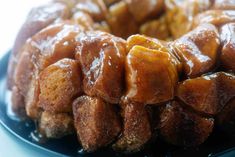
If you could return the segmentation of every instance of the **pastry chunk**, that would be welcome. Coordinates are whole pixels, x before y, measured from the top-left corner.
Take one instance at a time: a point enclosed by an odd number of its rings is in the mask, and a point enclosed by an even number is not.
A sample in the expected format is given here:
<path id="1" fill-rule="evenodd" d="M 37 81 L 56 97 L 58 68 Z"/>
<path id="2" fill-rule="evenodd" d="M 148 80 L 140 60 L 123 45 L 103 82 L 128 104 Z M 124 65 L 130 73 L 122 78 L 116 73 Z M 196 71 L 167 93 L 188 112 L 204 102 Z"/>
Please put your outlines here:
<path id="1" fill-rule="evenodd" d="M 189 147 L 198 145 L 204 142 L 208 137 L 212 131 L 213 129 L 214 123 L 214 119 L 212 118 L 205 118 L 201 116 L 200 116 L 195 113 L 183 108 L 178 102 L 173 101 L 172 103 L 166 105 L 166 107 L 161 111 L 159 128 L 160 134 L 166 141 L 172 144 L 177 145 Z"/>
<path id="2" fill-rule="evenodd" d="M 91 152 L 97 150 L 98 148 L 106 146 L 112 142 L 118 135 L 121 130 L 120 122 L 114 107 L 113 105 L 105 102 L 102 99 L 94 97 L 85 96 L 81 96 L 74 101 L 73 105 L 74 125 L 76 129 L 79 141 L 80 141 L 85 151 Z"/>
<path id="3" fill-rule="evenodd" d="M 40 92 L 38 79 L 33 79 L 30 83 L 28 93 L 27 91 L 27 96 L 26 94 L 24 101 L 25 99 L 25 108 L 27 116 L 35 120 L 39 119 L 41 115 L 42 109 L 36 104 L 38 104 L 39 96 Z"/>
<path id="4" fill-rule="evenodd" d="M 217 30 L 214 25 L 208 24 L 204 24 L 199 26 L 195 29 L 173 42 L 173 48 L 175 48 L 175 51 L 180 60 L 183 64 L 183 70 L 186 76 L 190 77 L 194 77 L 199 76 L 204 73 L 208 72 L 214 68 L 217 60 L 218 53 L 218 49 L 220 45 L 219 35 Z"/>
<path id="5" fill-rule="evenodd" d="M 117 3 L 116 3 L 109 8 L 109 13 L 107 17 L 107 20 L 109 24 L 113 34 L 120 37 L 126 38 L 129 36 L 138 32 L 138 28 L 137 24 L 133 18 L 129 11 L 126 3 L 122 1 Z"/>
<path id="6" fill-rule="evenodd" d="M 126 52 L 126 45 L 124 40 L 120 38 L 111 35 L 107 33 L 96 31 L 89 31 L 91 32 L 86 32 L 86 34 L 78 37 L 79 44 L 77 48 L 76 59 L 80 61 L 84 77 L 83 80 L 83 88 L 85 93 L 90 96 L 97 96 L 102 98 L 110 103 L 118 103 L 123 91 L 124 85 L 124 63 Z"/>
<path id="7" fill-rule="evenodd" d="M 216 124 L 223 127 L 227 127 L 227 125 L 230 129 L 232 127 L 230 126 L 235 127 L 235 123 L 234 125 L 235 121 L 235 100 L 234 98 L 230 100 L 221 111 L 221 113 L 220 111 L 216 117 L 216 122 L 217 122 Z"/>
<path id="8" fill-rule="evenodd" d="M 26 21 L 21 28 L 17 36 L 13 47 L 12 54 L 9 65 L 8 70 L 9 75 L 8 81 L 8 85 L 10 89 L 14 84 L 14 80 L 13 76 L 15 71 L 16 65 L 18 62 L 21 50 L 25 43 L 27 39 L 31 37 L 41 30 L 54 22 L 54 21 L 58 20 L 67 19 L 69 16 L 69 11 L 67 7 L 63 4 L 59 3 L 49 3 L 51 4 L 41 6 L 36 8 L 33 8 L 29 14 Z"/>
<path id="9" fill-rule="evenodd" d="M 20 117 L 24 117 L 26 114 L 25 107 L 24 98 L 19 91 L 19 90 L 15 85 L 12 89 L 11 104 L 12 102 L 11 107 L 11 111 L 12 109 L 13 113 Z"/>
<path id="10" fill-rule="evenodd" d="M 113 146 L 114 149 L 118 151 L 130 153 L 131 152 L 139 151 L 150 139 L 152 134 L 151 132 L 151 128 L 148 113 L 143 104 L 133 103 L 128 102 L 123 104 L 122 103 L 122 107 L 123 125 L 123 131 L 121 136 L 118 140 Z"/>
<path id="11" fill-rule="evenodd" d="M 137 45 L 145 47 L 151 49 L 155 50 L 158 49 L 156 50 L 167 52 L 168 50 L 166 46 L 167 45 L 166 42 L 153 38 L 148 37 L 144 35 L 140 35 L 136 34 L 138 35 L 133 35 L 128 38 L 127 41 L 127 50 L 130 51 L 133 47 Z"/>
<path id="12" fill-rule="evenodd" d="M 230 10 L 234 10 L 235 8 L 235 1 L 233 0 L 214 0 L 214 2 L 212 8 L 213 9 Z"/>
<path id="13" fill-rule="evenodd" d="M 211 4 L 210 0 L 165 0 L 166 9 L 166 13 L 167 21 L 169 25 L 169 29 L 174 39 L 181 37 L 181 36 L 189 31 L 191 27 L 192 21 L 194 16 L 199 13 L 206 10 L 207 9 L 211 6 Z"/>
<path id="14" fill-rule="evenodd" d="M 38 77 L 40 72 L 46 67 L 50 65 L 63 58 L 70 58 L 74 57 L 74 53 L 76 44 L 74 39 L 78 32 L 82 30 L 78 27 L 61 23 L 59 24 L 52 25 L 44 29 L 35 35 L 30 39 L 26 43 L 23 48 L 19 58 L 18 63 L 16 67 L 14 76 L 15 84 L 23 98 L 26 105 L 26 110 L 29 117 L 35 118 L 36 114 L 30 114 L 37 112 L 32 112 L 29 110 L 36 110 L 36 104 L 38 100 L 38 91 L 36 87 Z"/>
<path id="15" fill-rule="evenodd" d="M 57 27 L 56 25 L 53 25 L 45 29 L 32 38 L 33 42 L 32 45 L 34 45 L 39 46 L 40 54 L 37 61 L 36 62 L 38 65 L 39 70 L 43 69 L 48 66 L 56 62 L 61 59 L 65 58 L 69 58 L 73 59 L 74 58 L 75 50 L 77 43 L 75 39 L 75 38 L 79 33 L 83 31 L 83 28 L 76 25 L 65 24 L 61 23 L 62 24 L 58 24 L 59 32 L 58 32 L 54 34 L 53 29 Z M 48 37 L 49 34 L 51 38 Z"/>
<path id="16" fill-rule="evenodd" d="M 49 66 L 40 73 L 39 83 L 40 88 L 40 92 L 38 104 L 40 107 L 47 111 L 52 112 L 58 113 L 59 112 L 71 112 L 72 110 L 72 103 L 73 99 L 77 97 L 82 92 L 81 85 L 82 84 L 81 77 L 81 70 L 79 65 L 77 61 L 69 59 L 63 59 Z"/>
<path id="17" fill-rule="evenodd" d="M 143 34 L 148 36 L 158 38 L 156 39 L 167 40 L 170 36 L 170 34 L 166 18 L 166 16 L 163 16 L 158 19 L 149 21 L 148 21 L 140 26 L 140 34 Z"/>
<path id="18" fill-rule="evenodd" d="M 30 86 L 30 83 L 32 79 L 35 67 L 32 61 L 33 56 L 33 52 L 39 52 L 37 48 L 33 47 L 29 42 L 31 41 L 27 42 L 22 50 L 23 51 L 18 61 L 18 63 L 15 70 L 14 77 L 14 81 L 15 85 L 18 89 L 22 96 L 24 97 L 26 96 Z"/>
<path id="19" fill-rule="evenodd" d="M 190 79 L 186 80 L 179 84 L 176 95 L 187 105 L 188 105 L 197 111 L 201 112 L 205 114 L 216 115 L 230 100 L 232 98 L 235 96 L 235 77 L 234 75 L 222 72 L 217 73 L 200 77 L 194 79 Z"/>
<path id="20" fill-rule="evenodd" d="M 111 33 L 111 29 L 107 22 L 105 21 L 100 21 L 102 22 L 97 22 L 93 25 L 93 29 L 95 30 L 102 31 L 107 33 Z"/>
<path id="21" fill-rule="evenodd" d="M 127 51 L 129 52 L 133 46 L 134 47 L 136 45 L 142 46 L 150 49 L 162 51 L 169 53 L 171 56 L 171 62 L 177 66 L 177 69 L 178 73 L 181 73 L 182 68 L 182 64 L 174 54 L 171 47 L 170 47 L 168 43 L 161 40 L 160 40 L 153 38 L 148 37 L 143 35 L 131 35 L 127 40 Z"/>
<path id="22" fill-rule="evenodd" d="M 177 70 L 176 66 L 171 62 L 171 54 L 167 53 L 167 52 L 150 49 L 146 48 L 142 46 L 134 46 L 130 51 L 127 56 L 126 63 L 125 62 L 126 70 L 126 97 L 132 101 L 147 104 L 154 104 L 170 100 L 174 97 L 174 89 L 178 79 Z"/>
<path id="23" fill-rule="evenodd" d="M 235 11 L 233 10 L 210 10 L 203 12 L 194 17 L 193 24 L 193 28 L 201 24 L 208 23 L 210 23 L 216 26 L 217 27 L 219 27 L 227 23 L 234 22 L 235 22 Z"/>
<path id="24" fill-rule="evenodd" d="M 15 83 L 21 91 L 25 97 L 29 89 L 30 81 L 34 78 L 38 77 L 39 72 L 49 65 L 54 63 L 59 60 L 63 58 L 71 58 L 74 56 L 75 46 L 75 42 L 74 38 L 81 29 L 79 27 L 65 24 L 56 24 L 48 27 L 44 29 L 27 41 L 27 42 L 22 50 L 21 55 L 18 61 L 18 64 L 15 70 L 15 76 L 14 74 Z"/>
<path id="25" fill-rule="evenodd" d="M 78 11 L 82 11 L 90 15 L 93 19 L 93 20 L 98 21 L 106 20 L 105 19 L 105 17 L 107 13 L 107 9 L 105 4 L 104 4 L 103 0 L 78 0 L 78 2 L 75 7 L 74 10 Z"/>
<path id="26" fill-rule="evenodd" d="M 91 16 L 88 14 L 84 12 L 80 11 L 79 11 L 75 13 L 74 12 L 72 19 L 74 22 L 74 23 L 82 26 L 87 30 L 92 30 L 93 28 L 94 22 Z"/>
<path id="27" fill-rule="evenodd" d="M 146 19 L 151 17 L 155 17 L 163 11 L 164 5 L 164 0 L 155 0 L 157 1 L 149 0 L 125 0 L 125 1 L 128 5 L 128 7 L 131 13 L 134 17 L 136 21 L 140 22 L 145 20 Z"/>
<path id="28" fill-rule="evenodd" d="M 234 40 L 235 32 L 235 23 L 230 23 L 223 26 L 220 31 L 220 37 L 222 45 L 222 52 L 220 57 L 222 65 L 227 69 L 230 70 L 235 71 L 235 38 Z"/>
<path id="29" fill-rule="evenodd" d="M 73 120 L 71 116 L 65 113 L 51 113 L 46 111 L 44 112 L 43 112 L 39 121 L 39 132 L 43 135 L 48 138 L 60 138 L 67 135 L 72 134 L 74 131 Z"/>

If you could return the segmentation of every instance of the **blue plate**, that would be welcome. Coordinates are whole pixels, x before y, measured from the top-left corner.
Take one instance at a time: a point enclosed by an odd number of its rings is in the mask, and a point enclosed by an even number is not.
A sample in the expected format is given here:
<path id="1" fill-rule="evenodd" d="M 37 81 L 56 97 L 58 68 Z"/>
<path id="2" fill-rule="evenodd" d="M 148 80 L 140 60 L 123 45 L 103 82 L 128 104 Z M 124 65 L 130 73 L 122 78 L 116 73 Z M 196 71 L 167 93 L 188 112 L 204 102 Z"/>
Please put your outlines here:
<path id="1" fill-rule="evenodd" d="M 131 157 L 174 157 L 178 156 L 183 157 L 199 157 L 208 156 L 215 157 L 213 156 L 223 157 L 230 157 L 235 156 L 235 138 L 235 132 L 226 132 L 221 129 L 216 129 L 206 142 L 198 147 L 194 148 L 181 148 L 172 146 L 165 143 L 159 139 L 157 142 L 147 145 L 145 149 L 137 154 L 127 155 L 116 153 L 110 149 L 106 148 L 90 154 L 83 153 L 81 147 L 77 141 L 77 137 L 74 135 L 65 137 L 61 139 L 55 140 L 49 140 L 45 142 L 41 143 L 37 142 L 33 137 L 35 132 L 35 126 L 33 121 L 29 120 L 19 121 L 15 120 L 8 114 L 7 105 L 9 103 L 6 84 L 7 66 L 9 58 L 10 52 L 9 52 L 0 59 L 0 122 L 3 127 L 20 140 L 24 141 L 24 142 L 37 148 L 41 151 L 46 151 L 58 156 L 63 156 L 86 157 L 124 157 L 122 156 Z"/>

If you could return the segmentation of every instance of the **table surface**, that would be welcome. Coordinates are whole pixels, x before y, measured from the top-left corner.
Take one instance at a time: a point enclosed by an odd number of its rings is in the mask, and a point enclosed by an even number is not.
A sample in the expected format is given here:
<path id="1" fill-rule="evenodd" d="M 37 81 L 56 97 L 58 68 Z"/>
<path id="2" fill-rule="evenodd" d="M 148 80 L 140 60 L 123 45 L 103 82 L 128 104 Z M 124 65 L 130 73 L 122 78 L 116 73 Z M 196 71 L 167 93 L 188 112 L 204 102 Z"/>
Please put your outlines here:
<path id="1" fill-rule="evenodd" d="M 24 21 L 28 13 L 32 7 L 45 3 L 50 0 L 6 0 L 0 7 L 0 18 L 2 22 L 1 21 L 0 30 L 0 42 L 1 40 L 0 49 L 0 58 L 10 49 L 11 49 L 13 43 L 16 35 L 20 27 Z M 14 136 L 8 132 L 0 125 L 0 156 L 3 157 L 34 157 L 32 156 L 39 157 L 54 157 L 54 155 L 46 153 L 47 152 L 42 152 L 38 149 L 31 146 L 21 141 Z"/>

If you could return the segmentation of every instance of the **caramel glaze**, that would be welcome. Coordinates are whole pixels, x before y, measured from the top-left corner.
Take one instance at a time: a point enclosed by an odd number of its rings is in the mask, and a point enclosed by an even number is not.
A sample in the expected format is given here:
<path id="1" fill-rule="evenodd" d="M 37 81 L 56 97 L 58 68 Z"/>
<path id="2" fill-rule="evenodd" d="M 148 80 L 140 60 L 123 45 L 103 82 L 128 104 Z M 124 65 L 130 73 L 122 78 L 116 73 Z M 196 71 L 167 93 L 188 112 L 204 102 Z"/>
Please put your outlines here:
<path id="1" fill-rule="evenodd" d="M 191 80 L 199 85 L 190 84 L 186 86 L 190 80 L 186 80 L 178 87 L 176 86 L 179 79 L 179 74 L 182 70 L 187 77 L 187 70 L 181 62 L 181 57 L 179 53 L 186 54 L 184 51 L 180 51 L 176 46 L 180 42 L 187 46 L 191 46 L 190 53 L 196 53 L 191 58 L 196 60 L 195 64 L 191 64 L 188 68 L 196 74 L 192 75 L 188 74 L 188 77 L 200 76 L 200 74 L 208 72 L 211 68 L 204 69 L 196 68 L 197 66 L 203 67 L 204 62 L 211 65 L 211 67 L 215 66 L 216 54 L 219 44 L 218 33 L 214 26 L 209 24 L 200 26 L 174 42 L 168 43 L 140 35 L 131 36 L 126 43 L 124 40 L 103 32 L 87 31 L 84 32 L 81 27 L 67 24 L 55 24 L 43 30 L 27 41 L 21 53 L 15 73 L 15 84 L 14 88 L 18 89 L 24 98 L 26 111 L 27 115 L 37 120 L 46 111 L 56 115 L 60 113 L 68 113 L 69 116 L 72 106 L 67 106 L 65 110 L 50 109 L 50 100 L 45 97 L 39 96 L 42 89 L 41 85 L 46 78 L 42 80 L 38 78 L 47 76 L 46 71 L 50 66 L 54 65 L 63 70 L 67 65 L 63 65 L 57 61 L 63 58 L 67 58 L 76 59 L 81 64 L 83 83 L 82 87 L 85 94 L 94 97 L 102 97 L 107 103 L 118 104 L 122 95 L 127 99 L 127 104 L 145 105 L 149 104 L 156 105 L 174 99 L 175 94 L 189 106 L 197 111 L 212 115 L 217 114 L 233 96 L 232 95 L 225 99 L 223 103 L 217 102 L 221 99 L 216 95 L 226 92 L 227 90 L 230 95 L 233 90 L 228 90 L 228 85 L 222 86 L 227 83 L 226 80 L 228 74 L 215 74 L 211 76 L 201 77 L 206 81 L 211 77 L 209 85 L 201 82 L 199 77 Z M 123 138 L 113 147 L 117 150 L 121 150 L 131 152 L 139 150 L 149 139 L 149 137 L 143 137 L 146 141 L 140 140 L 142 137 L 142 133 L 139 134 L 137 128 L 136 132 L 129 131 L 125 133 Z M 40 126 L 42 134 L 50 138 L 62 135 L 51 128 L 44 129 Z M 204 47 L 203 38 L 198 39 L 197 36 L 204 37 L 209 46 L 215 47 L 213 51 L 209 51 Z M 98 142 L 94 142 L 93 145 L 85 147 L 86 151 L 93 151 Z M 42 91 L 48 90 L 54 93 L 54 89 L 45 84 Z M 42 117 L 39 124 L 50 125 Z M 124 121 L 124 127 L 132 127 L 132 122 L 127 121 L 126 125 Z M 198 55 L 203 55 L 209 60 L 202 60 L 198 59 Z M 55 127 L 71 130 L 71 128 L 66 128 L 62 125 L 57 124 Z M 133 143 L 133 148 L 124 145 L 128 141 Z M 123 118 L 128 120 L 135 117 L 126 118 L 127 114 L 122 114 Z M 131 135 L 135 135 L 137 139 L 129 139 Z M 124 67 L 126 80 L 124 85 Z M 203 100 L 205 101 L 196 103 L 197 100 Z M 227 80 L 233 80 L 231 75 Z M 65 97 L 58 95 L 64 101 Z M 199 144 L 204 140 L 192 144 Z M 200 97 L 198 93 L 204 94 Z M 79 125 L 80 121 L 74 125 Z M 206 89 L 210 90 L 205 93 Z M 214 91 L 215 95 L 211 95 Z M 175 141 L 171 143 L 177 144 Z M 68 74 L 64 73 L 65 77 Z M 58 105 L 56 103 L 51 105 Z M 75 127 L 80 130 L 81 128 Z M 146 121 L 149 121 L 147 117 Z M 218 79 L 213 78 L 218 77 Z"/>
<path id="2" fill-rule="evenodd" d="M 189 147 L 192 146 L 197 145 L 204 142 L 208 137 L 212 131 L 214 126 L 214 119 L 212 118 L 203 117 L 187 109 L 182 107 L 178 101 L 174 101 L 170 103 L 166 105 L 167 106 L 162 109 L 160 116 L 160 120 L 158 128 L 159 128 L 161 136 L 167 141 L 173 144 L 178 145 Z"/>
<path id="3" fill-rule="evenodd" d="M 222 66 L 226 68 L 226 69 L 230 69 L 234 71 L 235 71 L 235 62 L 234 64 L 235 56 L 235 38 L 234 40 L 235 32 L 235 23 L 228 23 L 221 27 L 220 31 L 220 35 L 221 41 L 223 46 L 222 47 L 221 56 L 220 57 Z"/>
<path id="4" fill-rule="evenodd" d="M 188 79 L 179 84 L 177 90 L 177 97 L 179 97 L 185 103 L 193 108 L 198 111 L 206 114 L 215 115 L 220 112 L 223 108 L 235 95 L 235 86 L 232 84 L 235 84 L 235 77 L 233 74 L 229 74 L 224 72 L 220 72 L 208 75 L 192 79 Z"/>
<path id="5" fill-rule="evenodd" d="M 218 49 L 220 45 L 219 33 L 218 32 L 215 26 L 214 26 L 210 24 L 202 24 L 192 31 L 184 35 L 183 36 L 172 43 L 173 47 L 176 51 L 175 51 L 179 57 L 183 65 L 183 70 L 185 74 L 189 77 L 195 77 L 205 73 L 213 69 L 217 60 L 218 54 Z"/>
<path id="6" fill-rule="evenodd" d="M 140 35 L 132 35 L 125 40 L 105 32 L 92 29 L 110 30 L 101 24 L 107 18 L 115 16 L 126 17 L 121 13 L 129 11 L 126 15 L 134 17 L 135 21 L 129 21 L 128 26 L 137 25 L 156 14 L 160 15 L 163 1 L 151 5 L 152 0 L 145 4 L 148 8 L 142 12 L 134 1 L 120 2 L 111 9 L 112 14 L 106 17 L 108 11 L 105 4 L 102 0 L 90 1 L 83 0 L 79 3 L 74 0 L 69 1 L 57 0 L 51 6 L 60 5 L 54 9 L 49 9 L 53 12 L 46 12 L 47 7 L 36 9 L 39 13 L 32 14 L 26 25 L 33 24 L 35 19 L 37 28 L 33 29 L 28 26 L 20 31 L 9 66 L 9 86 L 12 90 L 12 106 L 15 112 L 22 114 L 24 109 L 29 117 L 39 122 L 39 132 L 48 138 L 59 138 L 65 135 L 77 132 L 78 138 L 85 151 L 92 152 L 113 142 L 113 148 L 118 151 L 131 152 L 139 151 L 154 136 L 152 119 L 159 119 L 157 129 L 161 137 L 173 145 L 194 146 L 203 143 L 211 133 L 215 124 L 223 125 L 232 121 L 234 113 L 230 110 L 234 108 L 235 85 L 234 67 L 234 52 L 235 12 L 229 0 L 220 7 L 221 0 L 208 1 L 206 8 L 200 8 L 196 11 L 198 15 L 191 14 L 192 19 L 187 21 L 191 23 L 187 28 L 192 29 L 178 38 L 168 42 Z M 111 30 L 125 37 L 129 31 L 118 31 L 115 26 L 115 20 L 112 19 L 106 23 L 112 23 Z M 160 109 L 157 117 L 151 117 L 146 108 L 156 106 Z M 67 21 L 61 19 L 70 17 L 71 11 L 78 14 Z M 122 27 L 128 20 L 118 23 Z M 23 32 L 29 28 L 29 35 Z M 220 71 L 216 73 L 208 74 L 212 71 Z M 205 11 L 209 8 L 218 9 Z M 77 19 L 82 17 L 90 20 Z M 220 72 L 221 68 L 225 71 L 232 72 Z M 93 27 L 96 23 L 100 27 Z M 24 42 L 18 44 L 19 39 Z M 191 3 L 195 5 L 202 3 Z"/>
<path id="7" fill-rule="evenodd" d="M 27 19 L 21 28 L 18 34 L 13 47 L 10 62 L 8 69 L 8 74 L 9 76 L 13 76 L 19 56 L 20 56 L 19 52 L 23 51 L 21 50 L 27 39 L 31 37 L 47 26 L 55 22 L 58 22 L 64 19 L 66 19 L 70 16 L 70 12 L 68 8 L 64 5 L 60 3 L 52 3 L 50 4 L 49 4 L 32 9 Z M 12 90 L 13 82 L 14 81 L 12 77 L 8 77 L 8 88 Z"/>
<path id="8" fill-rule="evenodd" d="M 26 111 L 29 116 L 33 118 L 37 118 L 38 114 L 36 111 L 31 114 L 29 108 L 36 109 L 36 105 L 38 98 L 39 93 L 38 84 L 38 80 L 40 72 L 49 65 L 54 63 L 59 60 L 65 58 L 73 58 L 75 50 L 75 42 L 76 42 L 74 38 L 81 29 L 77 26 L 65 24 L 56 24 L 46 28 L 37 34 L 27 41 L 22 50 L 19 54 L 20 54 L 17 66 L 15 70 L 15 86 L 21 91 L 20 93 L 24 98 L 24 102 L 26 106 Z"/>
<path id="9" fill-rule="evenodd" d="M 102 98 L 108 102 L 116 104 L 119 103 L 120 98 L 124 89 L 123 86 L 124 82 L 123 77 L 124 79 L 124 64 L 126 53 L 126 44 L 125 40 L 113 36 L 107 33 L 97 31 L 97 32 L 93 31 L 89 31 L 82 34 L 77 37 L 77 44 L 75 58 L 81 63 L 84 78 L 83 81 L 83 89 L 86 94 L 92 96 L 97 96 Z"/>

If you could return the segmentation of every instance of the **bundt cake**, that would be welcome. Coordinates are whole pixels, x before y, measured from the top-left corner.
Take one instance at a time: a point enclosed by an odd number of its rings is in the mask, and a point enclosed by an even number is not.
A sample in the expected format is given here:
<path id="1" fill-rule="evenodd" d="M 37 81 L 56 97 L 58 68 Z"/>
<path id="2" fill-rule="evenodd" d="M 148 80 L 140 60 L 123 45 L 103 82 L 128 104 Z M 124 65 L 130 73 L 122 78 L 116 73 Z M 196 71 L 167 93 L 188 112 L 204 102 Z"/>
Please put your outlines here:
<path id="1" fill-rule="evenodd" d="M 33 9 L 18 34 L 12 52 L 8 69 L 8 87 L 12 92 L 12 100 L 11 107 L 15 114 L 21 117 L 28 117 L 36 121 L 38 125 L 38 131 L 47 138 L 59 138 L 71 134 L 77 134 L 78 140 L 85 151 L 90 152 L 109 146 L 116 151 L 128 153 L 139 151 L 148 143 L 161 139 L 171 144 L 186 147 L 196 146 L 202 144 L 214 130 L 214 126 L 233 125 L 235 121 L 235 7 L 235 0 L 55 0 L 48 4 Z"/>

